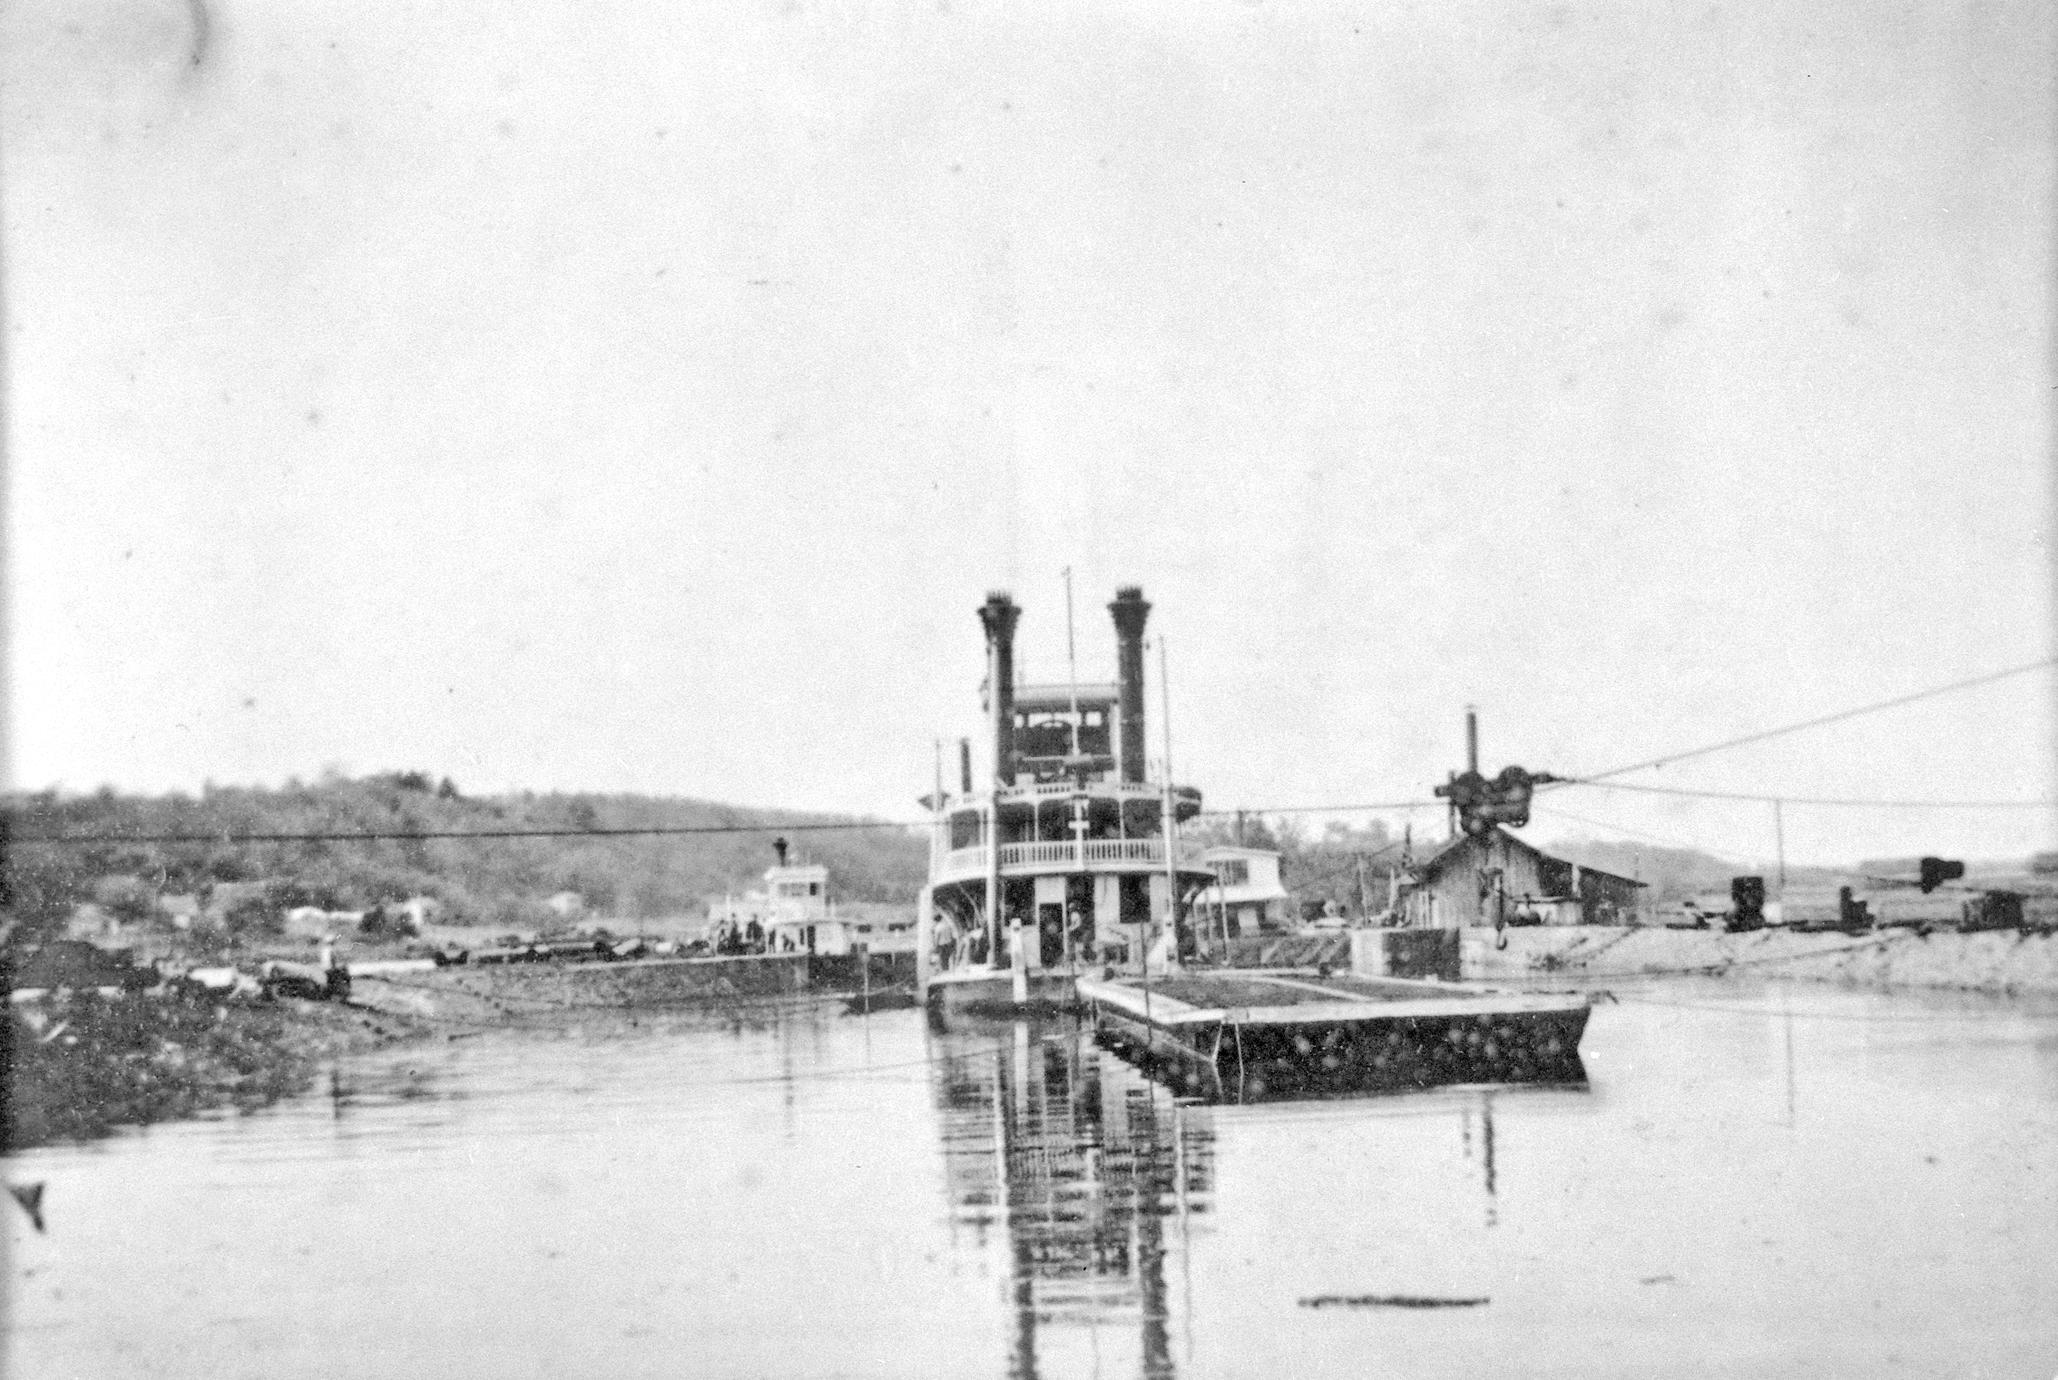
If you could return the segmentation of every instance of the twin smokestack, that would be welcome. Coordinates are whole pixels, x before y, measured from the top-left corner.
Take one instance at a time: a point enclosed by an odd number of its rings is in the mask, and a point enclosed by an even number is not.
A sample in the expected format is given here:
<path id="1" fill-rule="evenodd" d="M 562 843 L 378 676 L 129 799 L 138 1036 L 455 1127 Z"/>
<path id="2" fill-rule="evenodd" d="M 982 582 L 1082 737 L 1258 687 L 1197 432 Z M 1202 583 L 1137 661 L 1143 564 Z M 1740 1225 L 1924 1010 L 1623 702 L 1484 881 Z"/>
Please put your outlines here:
<path id="1" fill-rule="evenodd" d="M 1145 735 L 1143 635 L 1150 607 L 1138 586 L 1119 587 L 1109 607 L 1117 636 L 1119 703 L 1118 761 L 1120 781 L 1139 784 L 1145 780 Z M 1006 592 L 991 592 L 978 612 L 988 640 L 990 681 L 994 718 L 995 782 L 1003 786 L 1015 783 L 1013 636 L 1021 611 Z"/>

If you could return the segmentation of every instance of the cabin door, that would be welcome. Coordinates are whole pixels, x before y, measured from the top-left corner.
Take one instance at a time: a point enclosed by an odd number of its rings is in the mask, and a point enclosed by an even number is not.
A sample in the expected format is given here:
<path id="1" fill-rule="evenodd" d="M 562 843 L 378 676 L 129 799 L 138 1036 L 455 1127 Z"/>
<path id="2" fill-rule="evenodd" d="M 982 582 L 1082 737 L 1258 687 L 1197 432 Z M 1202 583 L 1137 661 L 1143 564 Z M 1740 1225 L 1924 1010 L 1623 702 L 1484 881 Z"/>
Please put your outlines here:
<path id="1" fill-rule="evenodd" d="M 1041 965 L 1052 968 L 1062 963 L 1064 958 L 1064 906 L 1059 903 L 1044 903 L 1037 906 L 1037 937 Z"/>

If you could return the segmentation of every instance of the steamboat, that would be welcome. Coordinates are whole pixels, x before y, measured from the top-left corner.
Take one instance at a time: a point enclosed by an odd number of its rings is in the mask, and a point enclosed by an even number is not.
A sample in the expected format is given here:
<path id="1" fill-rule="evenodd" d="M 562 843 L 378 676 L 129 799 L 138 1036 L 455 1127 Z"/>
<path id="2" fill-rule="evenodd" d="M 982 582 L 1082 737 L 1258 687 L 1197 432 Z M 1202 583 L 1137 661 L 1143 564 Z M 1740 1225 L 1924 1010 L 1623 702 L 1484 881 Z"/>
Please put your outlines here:
<path id="1" fill-rule="evenodd" d="M 1005 592 L 991 593 L 978 613 L 986 638 L 990 768 L 984 789 L 974 788 L 970 741 L 960 743 L 958 791 L 946 792 L 941 781 L 925 803 L 933 817 L 931 866 L 917 910 L 918 985 L 930 1011 L 1011 1011 L 1070 1008 L 1081 976 L 1176 962 L 1179 917 L 1187 900 L 1216 882 L 1197 846 L 1180 844 L 1178 826 L 1201 811 L 1200 791 L 1150 776 L 1146 747 L 1144 636 L 1151 606 L 1136 587 L 1123 587 L 1109 606 L 1117 641 L 1115 682 L 1016 685 L 1013 641 L 1021 610 Z"/>

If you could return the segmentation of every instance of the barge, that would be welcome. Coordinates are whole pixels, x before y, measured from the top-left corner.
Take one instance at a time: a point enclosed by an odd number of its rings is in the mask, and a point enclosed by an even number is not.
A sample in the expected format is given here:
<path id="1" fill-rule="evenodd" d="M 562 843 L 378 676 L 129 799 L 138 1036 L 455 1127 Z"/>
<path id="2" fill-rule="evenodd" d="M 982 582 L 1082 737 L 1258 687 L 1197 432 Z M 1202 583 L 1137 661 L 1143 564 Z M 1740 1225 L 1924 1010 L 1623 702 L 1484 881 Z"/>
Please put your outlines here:
<path id="1" fill-rule="evenodd" d="M 917 907 L 918 990 L 929 1010 L 1003 1012 L 1072 1008 L 1080 975 L 1111 963 L 1138 969 L 1176 928 L 1186 902 L 1216 882 L 1198 847 L 1180 842 L 1177 826 L 1201 810 L 1200 792 L 1149 776 L 1145 746 L 1144 630 L 1150 607 L 1136 587 L 1124 587 L 1109 606 L 1116 632 L 1118 677 L 1115 683 L 1015 684 L 1013 638 L 1021 610 L 1006 593 L 992 593 L 978 612 L 986 637 L 992 763 L 985 790 L 974 789 L 970 740 L 961 743 L 959 790 L 946 793 L 939 775 L 935 793 L 923 801 L 934 819 L 930 873 Z"/>
<path id="2" fill-rule="evenodd" d="M 1263 970 L 1189 972 L 1160 979 L 1082 977 L 1076 989 L 1104 1042 L 1197 1095 L 1245 1100 L 1406 1089 L 1475 1082 L 1583 1082 L 1585 1075 L 1577 1050 L 1591 1009 L 1588 994 L 1504 992 L 1473 985 L 1401 978 Z"/>

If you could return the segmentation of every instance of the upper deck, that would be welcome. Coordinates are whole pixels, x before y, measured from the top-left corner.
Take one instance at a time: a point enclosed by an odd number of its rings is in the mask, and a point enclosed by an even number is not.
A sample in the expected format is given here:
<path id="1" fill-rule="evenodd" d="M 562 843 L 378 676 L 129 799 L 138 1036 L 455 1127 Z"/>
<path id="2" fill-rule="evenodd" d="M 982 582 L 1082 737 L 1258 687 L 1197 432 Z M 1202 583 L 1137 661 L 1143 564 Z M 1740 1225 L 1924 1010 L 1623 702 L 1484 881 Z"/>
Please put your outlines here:
<path id="1" fill-rule="evenodd" d="M 1002 843 L 999 862 L 1003 876 L 1067 873 L 1162 871 L 1165 864 L 1164 839 L 1144 838 Z M 932 848 L 930 879 L 932 884 L 972 881 L 988 875 L 989 851 L 983 843 L 952 849 Z M 1202 845 L 1174 840 L 1174 864 L 1181 872 L 1207 872 Z"/>
<path id="2" fill-rule="evenodd" d="M 1166 788 L 1159 784 L 1104 779 L 1079 781 L 1031 781 L 943 798 L 932 839 L 931 882 L 972 879 L 986 874 L 990 864 L 988 846 L 998 834 L 1001 871 L 1011 875 L 1058 872 L 1161 870 L 1166 862 L 1163 822 Z M 1202 798 L 1196 788 L 1173 786 L 1171 792 L 1174 823 L 1199 813 Z M 1205 871 L 1201 844 L 1177 843 L 1173 855 L 1174 865 L 1189 871 Z"/>

